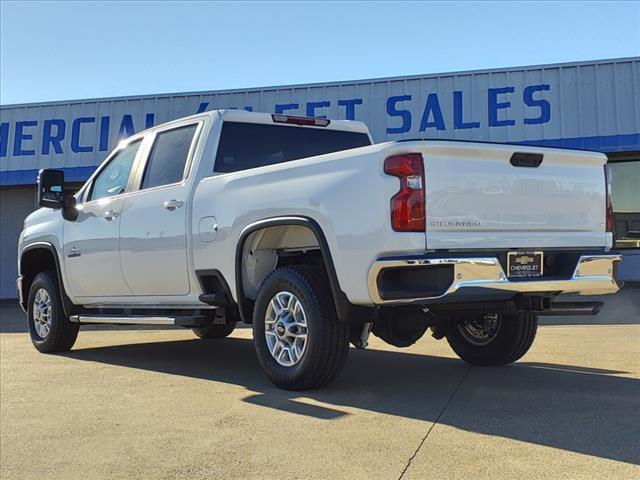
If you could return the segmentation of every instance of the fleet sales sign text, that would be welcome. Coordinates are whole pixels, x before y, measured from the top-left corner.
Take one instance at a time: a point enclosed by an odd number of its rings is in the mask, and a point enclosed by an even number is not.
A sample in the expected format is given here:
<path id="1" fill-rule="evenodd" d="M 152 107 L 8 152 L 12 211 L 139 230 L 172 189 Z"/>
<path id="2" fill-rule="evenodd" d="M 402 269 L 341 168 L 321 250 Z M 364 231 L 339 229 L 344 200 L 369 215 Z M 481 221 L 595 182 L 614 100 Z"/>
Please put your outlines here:
<path id="1" fill-rule="evenodd" d="M 551 119 L 551 106 L 544 93 L 551 89 L 549 84 L 530 85 L 519 91 L 513 86 L 488 88 L 486 92 L 487 109 L 485 118 L 471 115 L 463 109 L 464 91 L 453 91 L 451 95 L 428 93 L 424 105 L 416 105 L 416 99 L 410 94 L 388 96 L 385 102 L 385 113 L 388 118 L 386 131 L 387 135 L 408 133 L 413 130 L 419 132 L 474 129 L 484 127 L 504 127 L 518 124 L 531 125 L 548 123 Z M 38 126 L 38 120 L 18 121 L 12 124 L 5 122 L 0 123 L 0 157 L 21 156 L 64 154 L 65 139 L 70 138 L 69 147 L 73 153 L 85 153 L 108 150 L 113 133 L 117 131 L 116 142 L 137 132 L 155 125 L 155 113 L 147 112 L 140 124 L 134 125 L 133 114 L 124 114 L 115 119 L 110 116 L 80 116 L 70 121 L 60 118 L 51 118 L 42 121 L 40 139 L 33 134 Z M 276 113 L 324 117 L 328 108 L 333 106 L 329 100 L 301 103 L 277 103 L 272 110 Z M 358 120 L 358 110 L 365 104 L 362 98 L 344 98 L 337 101 L 340 117 L 350 120 Z M 514 118 L 511 114 L 513 102 L 520 102 L 524 107 L 524 118 Z M 207 102 L 202 102 L 196 112 L 184 112 L 184 116 L 212 109 Z M 451 112 L 453 121 L 447 124 L 444 112 Z M 247 105 L 243 109 L 252 111 L 254 107 Z"/>

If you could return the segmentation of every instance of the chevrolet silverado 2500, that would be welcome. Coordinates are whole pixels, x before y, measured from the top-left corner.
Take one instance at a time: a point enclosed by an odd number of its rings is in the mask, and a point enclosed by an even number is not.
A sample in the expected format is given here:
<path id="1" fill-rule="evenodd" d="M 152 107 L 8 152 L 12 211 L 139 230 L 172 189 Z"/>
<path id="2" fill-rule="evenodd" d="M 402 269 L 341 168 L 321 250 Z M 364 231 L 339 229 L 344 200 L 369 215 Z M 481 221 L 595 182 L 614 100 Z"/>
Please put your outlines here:
<path id="1" fill-rule="evenodd" d="M 256 354 L 269 379 L 284 389 L 318 388 L 336 377 L 345 363 L 350 344 L 364 348 L 370 332 L 396 347 L 410 346 L 430 328 L 435 338 L 445 338 L 459 357 L 472 364 L 492 366 L 514 362 L 527 352 L 535 337 L 538 315 L 596 314 L 601 305 L 596 302 L 562 302 L 559 293 L 586 295 L 616 293 L 615 268 L 621 257 L 612 253 L 612 217 L 604 155 L 590 152 L 498 144 L 449 141 L 404 141 L 373 144 L 364 123 L 222 110 L 202 113 L 148 129 L 123 140 L 75 195 L 65 187 L 63 170 L 42 170 L 39 179 L 39 209 L 27 217 L 19 242 L 17 287 L 33 343 L 40 352 L 60 352 L 72 348 L 81 324 L 157 324 L 189 327 L 203 340 L 227 337 L 239 321 L 252 324 Z"/>

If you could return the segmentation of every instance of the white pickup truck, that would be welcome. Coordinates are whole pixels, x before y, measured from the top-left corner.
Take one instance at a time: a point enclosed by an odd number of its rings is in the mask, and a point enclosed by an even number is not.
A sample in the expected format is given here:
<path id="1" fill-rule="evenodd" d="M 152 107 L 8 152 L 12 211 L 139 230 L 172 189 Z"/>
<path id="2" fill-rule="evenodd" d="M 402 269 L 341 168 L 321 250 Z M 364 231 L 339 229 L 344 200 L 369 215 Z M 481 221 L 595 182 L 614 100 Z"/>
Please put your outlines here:
<path id="1" fill-rule="evenodd" d="M 613 220 L 607 185 L 606 157 L 600 153 L 510 145 L 448 141 L 403 141 L 374 144 L 364 123 L 219 109 L 150 128 L 123 141 L 74 196 L 66 189 L 62 170 L 42 170 L 39 181 L 39 209 L 26 218 L 19 242 L 17 287 L 33 343 L 41 353 L 70 350 L 82 324 L 163 324 L 192 328 L 197 336 L 206 339 L 229 336 L 238 321 L 252 323 L 256 355 L 270 380 L 285 389 L 317 388 L 336 378 L 345 363 L 350 344 L 365 348 L 369 332 L 398 347 L 411 345 L 431 327 L 435 338 L 446 338 L 457 355 L 474 365 L 502 365 L 518 360 L 533 344 L 538 315 L 596 314 L 602 304 L 595 302 L 558 302 L 561 293 L 586 295 L 616 293 L 615 267 L 622 257 L 611 253 Z"/>

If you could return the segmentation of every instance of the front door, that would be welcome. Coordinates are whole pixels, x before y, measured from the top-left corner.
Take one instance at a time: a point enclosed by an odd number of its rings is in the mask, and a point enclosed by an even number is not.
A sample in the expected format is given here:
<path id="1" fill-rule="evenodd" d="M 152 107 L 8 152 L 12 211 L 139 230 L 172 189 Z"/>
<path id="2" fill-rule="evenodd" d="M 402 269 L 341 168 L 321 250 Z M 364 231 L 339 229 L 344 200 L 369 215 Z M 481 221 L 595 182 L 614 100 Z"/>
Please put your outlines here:
<path id="1" fill-rule="evenodd" d="M 140 180 L 140 189 L 127 196 L 121 217 L 120 236 L 120 259 L 124 278 L 134 295 L 148 296 L 165 295 L 186 295 L 190 292 L 187 252 L 187 199 L 189 187 L 184 181 L 189 159 L 192 154 L 193 140 L 198 127 L 197 123 L 161 131 L 157 133 Z"/>
<path id="2" fill-rule="evenodd" d="M 136 140 L 114 153 L 112 157 L 94 178 L 84 195 L 85 199 L 80 207 L 77 220 L 73 222 L 64 222 L 63 233 L 65 271 L 71 295 L 75 297 L 95 297 L 128 295 L 132 294 L 125 282 L 121 272 L 119 258 L 119 234 L 121 215 L 125 200 L 123 194 L 127 191 L 133 164 L 141 144 L 141 140 Z"/>

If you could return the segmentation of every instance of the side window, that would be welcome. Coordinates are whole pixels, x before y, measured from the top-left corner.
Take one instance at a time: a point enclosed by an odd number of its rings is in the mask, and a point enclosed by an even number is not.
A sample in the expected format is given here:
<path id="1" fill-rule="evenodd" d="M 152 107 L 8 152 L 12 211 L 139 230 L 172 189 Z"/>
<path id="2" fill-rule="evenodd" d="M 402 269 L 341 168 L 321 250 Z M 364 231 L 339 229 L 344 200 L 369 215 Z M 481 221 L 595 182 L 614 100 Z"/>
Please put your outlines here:
<path id="1" fill-rule="evenodd" d="M 112 158 L 107 165 L 98 175 L 94 180 L 88 200 L 89 201 L 112 196 L 125 192 L 135 157 L 141 144 L 141 139 L 130 144 Z"/>
<path id="2" fill-rule="evenodd" d="M 148 159 L 143 177 L 141 189 L 145 189 L 180 182 L 183 178 L 186 161 L 197 125 L 190 125 L 159 133 L 157 136 Z"/>

